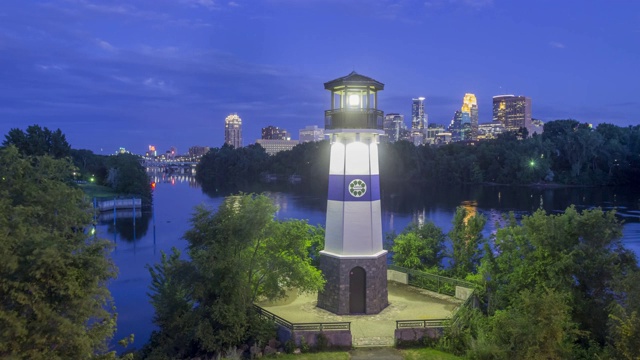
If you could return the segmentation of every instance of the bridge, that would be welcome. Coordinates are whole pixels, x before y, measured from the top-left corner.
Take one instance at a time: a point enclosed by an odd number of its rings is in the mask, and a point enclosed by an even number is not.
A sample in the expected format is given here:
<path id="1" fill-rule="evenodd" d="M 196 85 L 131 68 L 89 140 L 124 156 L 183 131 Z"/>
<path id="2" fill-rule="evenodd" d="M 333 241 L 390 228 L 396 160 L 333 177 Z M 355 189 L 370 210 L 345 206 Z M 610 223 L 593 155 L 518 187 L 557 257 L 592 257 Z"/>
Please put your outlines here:
<path id="1" fill-rule="evenodd" d="M 171 159 L 156 159 L 142 158 L 141 164 L 145 167 L 162 167 L 166 168 L 171 167 L 180 168 L 195 167 L 198 163 L 198 161 L 191 160 Z"/>

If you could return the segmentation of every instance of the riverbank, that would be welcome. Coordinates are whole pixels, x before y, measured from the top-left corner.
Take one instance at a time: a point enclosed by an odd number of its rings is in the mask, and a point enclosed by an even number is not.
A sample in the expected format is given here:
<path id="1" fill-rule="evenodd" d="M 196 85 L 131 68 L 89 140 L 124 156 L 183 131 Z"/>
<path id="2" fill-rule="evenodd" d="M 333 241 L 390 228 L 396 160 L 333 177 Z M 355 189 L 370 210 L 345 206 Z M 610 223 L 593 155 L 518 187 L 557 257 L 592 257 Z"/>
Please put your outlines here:
<path id="1" fill-rule="evenodd" d="M 91 183 L 85 183 L 83 184 L 78 184 L 79 188 L 83 190 L 88 197 L 92 199 L 95 198 L 113 198 L 118 196 L 119 194 L 109 187 L 95 184 Z"/>
<path id="2" fill-rule="evenodd" d="M 506 184 L 490 182 L 485 182 L 477 184 L 464 184 L 467 185 L 478 185 L 491 186 L 514 187 L 526 187 L 542 189 L 548 189 L 571 188 L 577 188 L 600 187 L 610 187 L 605 185 L 600 186 L 592 185 L 578 185 L 555 183 L 539 183 L 541 182 L 536 183 L 522 184 Z"/>

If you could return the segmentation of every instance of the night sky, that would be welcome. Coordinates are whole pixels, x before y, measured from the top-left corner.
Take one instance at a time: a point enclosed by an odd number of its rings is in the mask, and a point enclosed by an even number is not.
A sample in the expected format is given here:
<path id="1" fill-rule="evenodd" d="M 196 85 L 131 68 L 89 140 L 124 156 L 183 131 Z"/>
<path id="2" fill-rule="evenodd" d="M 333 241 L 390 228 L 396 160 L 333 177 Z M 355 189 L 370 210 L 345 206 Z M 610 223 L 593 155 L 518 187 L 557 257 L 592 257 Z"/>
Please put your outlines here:
<path id="1" fill-rule="evenodd" d="M 73 148 L 84 148 L 108 155 L 120 147 L 142 154 L 150 143 L 163 152 L 173 145 L 183 154 L 193 145 L 220 147 L 224 139 L 224 117 L 235 112 L 243 119 L 244 145 L 256 142 L 263 126 L 272 125 L 288 129 L 297 140 L 299 129 L 307 125 L 323 125 L 323 111 L 329 108 L 329 95 L 322 83 L 355 71 L 385 83 L 385 90 L 378 95 L 382 111 L 402 113 L 410 125 L 411 97 L 424 96 L 430 123 L 448 124 L 467 91 L 478 96 L 480 123 L 491 121 L 491 97 L 502 93 L 532 97 L 533 117 L 545 121 L 568 118 L 595 124 L 605 122 L 623 126 L 639 123 L 640 63 L 640 0 L 443 0 L 417 1 L 357 0 L 146 0 L 134 1 L 62 0 L 1 0 L 0 15 L 0 134 L 34 124 L 62 130 Z"/>

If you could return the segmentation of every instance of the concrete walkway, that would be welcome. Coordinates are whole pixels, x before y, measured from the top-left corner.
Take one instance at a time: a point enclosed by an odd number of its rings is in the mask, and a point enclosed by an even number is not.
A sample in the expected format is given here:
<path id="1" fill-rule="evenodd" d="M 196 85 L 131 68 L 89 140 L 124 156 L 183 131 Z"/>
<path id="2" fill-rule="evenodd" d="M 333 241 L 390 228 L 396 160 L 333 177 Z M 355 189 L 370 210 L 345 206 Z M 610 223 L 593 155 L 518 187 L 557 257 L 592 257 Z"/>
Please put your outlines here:
<path id="1" fill-rule="evenodd" d="M 396 320 L 424 320 L 450 318 L 456 307 L 463 303 L 459 299 L 391 281 L 388 282 L 389 306 L 376 315 L 337 315 L 316 307 L 317 299 L 317 294 L 292 294 L 286 299 L 277 303 L 259 303 L 260 306 L 292 323 L 317 322 L 337 322 L 350 321 L 354 347 L 389 346 L 394 346 L 394 333 L 396 326 Z"/>

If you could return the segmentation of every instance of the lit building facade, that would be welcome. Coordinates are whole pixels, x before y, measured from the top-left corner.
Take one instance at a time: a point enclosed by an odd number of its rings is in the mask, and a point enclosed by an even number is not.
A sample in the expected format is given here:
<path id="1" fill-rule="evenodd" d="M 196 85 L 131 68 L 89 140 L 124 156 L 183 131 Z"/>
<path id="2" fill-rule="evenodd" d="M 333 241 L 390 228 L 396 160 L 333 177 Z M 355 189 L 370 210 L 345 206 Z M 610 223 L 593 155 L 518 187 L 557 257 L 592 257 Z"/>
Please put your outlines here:
<path id="1" fill-rule="evenodd" d="M 279 152 L 282 151 L 290 150 L 294 147 L 300 143 L 296 140 L 290 140 L 268 139 L 260 139 L 255 142 L 264 148 L 267 154 L 274 155 Z"/>
<path id="2" fill-rule="evenodd" d="M 190 146 L 188 153 L 190 157 L 200 157 L 204 155 L 208 152 L 210 148 L 205 146 L 192 146 L 191 148 Z"/>
<path id="3" fill-rule="evenodd" d="M 503 124 L 499 122 L 495 121 L 494 122 L 483 124 L 479 124 L 478 136 L 478 140 L 488 140 L 497 138 L 498 135 L 505 132 L 505 128 Z"/>
<path id="4" fill-rule="evenodd" d="M 530 129 L 532 120 L 531 113 L 531 98 L 523 96 L 507 95 L 493 96 L 493 120 L 502 123 L 507 131 L 516 131 L 523 127 Z"/>
<path id="5" fill-rule="evenodd" d="M 388 142 L 395 142 L 401 140 L 407 131 L 406 126 L 404 122 L 404 115 L 396 113 L 388 113 L 384 118 L 383 129 L 387 138 Z"/>
<path id="6" fill-rule="evenodd" d="M 477 100 L 475 95 L 471 93 L 465 93 L 463 100 L 463 104 L 461 110 L 464 113 L 469 113 L 470 131 L 467 137 L 466 135 L 466 140 L 476 140 L 478 133 L 478 107 Z"/>
<path id="7" fill-rule="evenodd" d="M 242 133 L 242 121 L 240 117 L 236 114 L 231 114 L 225 118 L 225 143 L 234 147 L 235 148 L 239 148 L 243 146 Z"/>
<path id="8" fill-rule="evenodd" d="M 427 130 L 427 135 L 426 142 L 429 144 L 436 144 L 436 139 L 438 135 L 445 132 L 445 130 L 444 126 L 437 124 L 429 124 Z"/>
<path id="9" fill-rule="evenodd" d="M 531 123 L 531 127 L 532 128 L 528 129 L 530 135 L 536 134 L 540 135 L 543 133 L 544 127 L 544 123 L 542 120 L 536 119 L 532 119 Z"/>
<path id="10" fill-rule="evenodd" d="M 426 132 L 427 125 L 428 120 L 425 112 L 424 103 L 425 98 L 422 97 L 412 99 L 412 113 L 411 134 L 411 138 L 415 145 L 419 145 L 424 143 Z"/>
<path id="11" fill-rule="evenodd" d="M 309 142 L 315 142 L 324 140 L 325 135 L 324 134 L 324 129 L 319 127 L 316 124 L 311 126 L 307 126 L 303 129 L 299 129 L 299 139 L 300 143 Z"/>
<path id="12" fill-rule="evenodd" d="M 448 128 L 448 130 L 451 134 L 451 137 L 452 141 L 460 141 L 460 137 L 459 133 L 461 129 L 461 111 L 457 110 L 456 110 Z"/>
<path id="13" fill-rule="evenodd" d="M 319 292 L 317 306 L 340 315 L 351 314 L 377 314 L 388 305 L 387 274 L 387 251 L 383 249 L 378 152 L 378 140 L 383 134 L 383 112 L 377 109 L 377 94 L 385 85 L 371 78 L 353 72 L 348 75 L 325 83 L 325 89 L 331 91 L 331 109 L 325 112 L 325 129 L 331 140 L 325 240 L 325 247 L 320 253 L 320 268 L 326 280 L 324 289 Z"/>
<path id="14" fill-rule="evenodd" d="M 285 129 L 281 129 L 272 125 L 262 128 L 261 139 L 266 140 L 291 140 L 291 136 Z"/>

